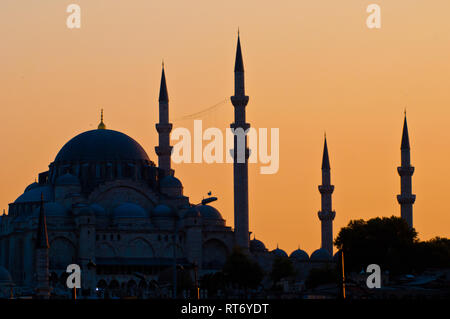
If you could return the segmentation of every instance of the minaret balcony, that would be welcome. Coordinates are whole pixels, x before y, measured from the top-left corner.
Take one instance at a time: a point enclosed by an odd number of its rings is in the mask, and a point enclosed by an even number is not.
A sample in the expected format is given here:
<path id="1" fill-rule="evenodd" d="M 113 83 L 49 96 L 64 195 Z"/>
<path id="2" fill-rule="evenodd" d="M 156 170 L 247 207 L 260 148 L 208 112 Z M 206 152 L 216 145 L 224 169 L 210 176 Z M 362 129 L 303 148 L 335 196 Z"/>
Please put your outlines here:
<path id="1" fill-rule="evenodd" d="M 233 105 L 233 106 L 238 107 L 244 107 L 248 104 L 249 98 L 249 96 L 243 95 L 237 95 L 239 96 L 234 95 L 236 96 L 231 96 L 230 99 Z"/>
<path id="2" fill-rule="evenodd" d="M 171 155 L 173 147 L 174 146 L 156 146 L 155 149 L 155 151 L 158 156 L 165 155 Z"/>
<path id="3" fill-rule="evenodd" d="M 398 173 L 401 176 L 412 176 L 414 172 L 414 167 L 412 166 L 403 167 L 405 166 L 399 166 L 401 167 L 397 167 Z"/>
<path id="4" fill-rule="evenodd" d="M 334 185 L 319 185 L 318 188 L 320 193 L 323 194 L 329 194 L 333 193 L 334 189 Z"/>
<path id="5" fill-rule="evenodd" d="M 397 195 L 397 199 L 400 205 L 401 204 L 412 204 L 414 203 L 416 199 L 416 195 L 412 194 L 399 194 L 401 195 Z"/>
<path id="6" fill-rule="evenodd" d="M 230 128 L 232 128 L 234 130 L 238 128 L 242 128 L 245 131 L 249 129 L 250 128 L 250 124 L 249 123 L 241 122 L 235 122 L 231 124 L 230 123 Z"/>
<path id="7" fill-rule="evenodd" d="M 158 133 L 170 133 L 172 129 L 172 123 L 158 123 L 155 125 Z"/>
<path id="8" fill-rule="evenodd" d="M 336 214 L 335 211 L 319 211 L 318 214 L 319 219 L 322 221 L 331 220 L 331 221 L 334 220 Z"/>

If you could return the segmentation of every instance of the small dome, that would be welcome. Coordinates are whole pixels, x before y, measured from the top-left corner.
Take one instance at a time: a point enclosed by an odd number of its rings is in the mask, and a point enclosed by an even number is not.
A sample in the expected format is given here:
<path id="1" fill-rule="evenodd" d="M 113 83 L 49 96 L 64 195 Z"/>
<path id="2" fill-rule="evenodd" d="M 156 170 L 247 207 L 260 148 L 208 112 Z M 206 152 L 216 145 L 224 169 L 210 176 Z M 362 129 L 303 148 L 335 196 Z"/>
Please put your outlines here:
<path id="1" fill-rule="evenodd" d="M 13 284 L 12 278 L 10 274 L 7 269 L 1 266 L 0 267 L 0 286 L 2 285 L 9 284 Z"/>
<path id="2" fill-rule="evenodd" d="M 207 219 L 223 220 L 223 219 L 219 211 L 215 208 L 211 206 L 207 205 L 199 205 L 197 207 L 201 214 L 202 218 Z"/>
<path id="3" fill-rule="evenodd" d="M 163 188 L 182 188 L 182 184 L 180 181 L 180 180 L 173 176 L 169 175 L 166 176 L 160 180 L 160 187 Z"/>
<path id="4" fill-rule="evenodd" d="M 132 203 L 125 203 L 115 208 L 113 214 L 115 218 L 147 218 L 148 216 L 147 212 L 140 206 L 136 204 Z"/>
<path id="5" fill-rule="evenodd" d="M 75 176 L 69 173 L 67 173 L 63 175 L 58 177 L 55 182 L 55 185 L 60 186 L 64 186 L 79 185 L 79 179 Z"/>
<path id="6" fill-rule="evenodd" d="M 101 206 L 101 205 L 94 203 L 90 205 L 89 204 L 89 208 L 93 211 L 96 216 L 109 216 L 109 215 L 105 209 Z"/>
<path id="7" fill-rule="evenodd" d="M 168 206 L 163 204 L 159 204 L 161 205 L 158 205 L 153 209 L 152 214 L 153 217 L 173 217 L 175 214 L 173 210 Z"/>
<path id="8" fill-rule="evenodd" d="M 200 212 L 196 206 L 191 206 L 193 207 L 188 208 L 185 212 L 183 216 L 183 218 L 196 217 L 196 218 L 201 217 L 201 216 Z"/>
<path id="9" fill-rule="evenodd" d="M 77 205 L 73 207 L 75 207 L 79 210 L 78 211 L 77 215 L 82 216 L 93 216 L 94 214 L 94 213 L 93 209 L 89 206 L 83 203 L 78 203 L 80 204 L 75 204 Z"/>
<path id="10" fill-rule="evenodd" d="M 250 250 L 253 251 L 265 251 L 266 249 L 264 243 L 256 239 L 254 239 L 250 241 Z"/>
<path id="11" fill-rule="evenodd" d="M 31 189 L 24 193 L 16 199 L 14 203 L 19 203 L 36 202 L 40 202 L 41 198 L 41 193 L 42 193 L 44 201 L 53 201 L 53 190 L 50 185 L 47 185 L 43 186 L 35 187 Z"/>
<path id="12" fill-rule="evenodd" d="M 321 248 L 313 252 L 310 258 L 311 261 L 326 262 L 331 261 L 331 257 L 329 253 L 325 249 Z"/>
<path id="13" fill-rule="evenodd" d="M 277 248 L 274 250 L 270 252 L 277 257 L 288 257 L 287 253 L 284 250 Z"/>
<path id="14" fill-rule="evenodd" d="M 56 202 L 48 202 L 44 203 L 44 208 L 45 216 L 64 217 L 68 216 L 68 212 L 66 208 L 62 205 Z M 38 205 L 38 207 L 34 209 L 33 216 L 35 217 L 39 217 L 40 208 Z"/>
<path id="15" fill-rule="evenodd" d="M 290 258 L 292 258 L 298 261 L 308 261 L 309 259 L 309 258 L 308 254 L 304 251 L 300 249 L 297 249 L 291 253 Z"/>
<path id="16" fill-rule="evenodd" d="M 33 182 L 33 183 L 27 186 L 24 192 L 30 191 L 31 190 L 35 188 L 40 186 L 37 182 Z"/>
<path id="17" fill-rule="evenodd" d="M 340 255 L 340 251 L 338 251 L 333 255 L 332 260 L 334 262 L 339 262 Z"/>

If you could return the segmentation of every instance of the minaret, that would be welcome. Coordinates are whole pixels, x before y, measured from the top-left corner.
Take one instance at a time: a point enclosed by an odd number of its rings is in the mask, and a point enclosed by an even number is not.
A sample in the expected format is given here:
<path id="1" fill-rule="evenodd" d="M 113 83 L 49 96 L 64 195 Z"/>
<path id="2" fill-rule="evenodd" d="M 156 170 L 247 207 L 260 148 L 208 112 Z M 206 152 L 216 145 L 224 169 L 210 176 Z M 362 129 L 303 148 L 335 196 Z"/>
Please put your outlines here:
<path id="1" fill-rule="evenodd" d="M 333 256 L 333 234 L 332 223 L 335 217 L 335 211 L 332 210 L 332 194 L 334 190 L 334 185 L 330 185 L 330 166 L 329 159 L 326 136 L 325 137 L 323 154 L 322 165 L 322 185 L 319 186 L 319 190 L 321 194 L 321 211 L 318 212 L 318 216 L 321 221 L 321 236 L 322 238 L 321 247 L 329 252 L 330 256 Z"/>
<path id="2" fill-rule="evenodd" d="M 247 251 L 249 248 L 249 219 L 248 196 L 248 164 L 249 150 L 247 147 L 247 137 L 245 133 L 243 142 L 238 143 L 238 136 L 234 135 L 234 158 L 233 162 L 234 176 L 234 221 L 235 245 Z M 250 124 L 246 122 L 246 117 L 245 108 L 250 98 L 245 95 L 244 70 L 239 33 L 238 34 L 237 46 L 234 72 L 235 74 L 235 94 L 231 97 L 231 101 L 235 109 L 235 121 L 229 126 L 234 130 L 242 129 L 244 132 L 250 128 Z M 239 151 L 238 144 L 243 145 Z"/>
<path id="3" fill-rule="evenodd" d="M 157 155 L 158 155 L 158 165 L 160 169 L 164 170 L 166 175 L 169 175 L 171 170 L 171 158 L 172 146 L 170 146 L 170 133 L 172 129 L 172 123 L 169 123 L 169 102 L 166 83 L 164 67 L 164 63 L 163 61 L 159 98 L 159 123 L 156 124 L 156 129 L 159 135 L 159 146 L 154 147 Z"/>
<path id="4" fill-rule="evenodd" d="M 406 111 L 405 113 L 403 129 L 401 145 L 401 166 L 397 168 L 399 174 L 401 178 L 401 194 L 397 195 L 397 199 L 401 207 L 401 216 L 408 224 L 411 229 L 413 226 L 413 203 L 415 202 L 416 196 L 412 192 L 412 176 L 414 172 L 414 167 L 410 165 L 410 147 L 406 115 Z"/>
<path id="5" fill-rule="evenodd" d="M 35 248 L 36 250 L 35 258 L 36 286 L 36 297 L 40 299 L 48 299 L 50 294 L 49 279 L 49 260 L 48 253 L 49 247 L 45 213 L 43 199 L 43 195 L 41 194 L 40 210 Z"/>

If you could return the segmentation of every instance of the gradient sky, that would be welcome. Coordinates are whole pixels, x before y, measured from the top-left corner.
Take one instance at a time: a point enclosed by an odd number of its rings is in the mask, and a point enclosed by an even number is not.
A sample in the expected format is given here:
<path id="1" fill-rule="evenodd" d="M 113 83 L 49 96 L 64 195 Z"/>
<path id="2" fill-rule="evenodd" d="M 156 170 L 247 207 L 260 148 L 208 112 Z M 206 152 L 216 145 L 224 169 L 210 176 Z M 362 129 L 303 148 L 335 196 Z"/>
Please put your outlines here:
<path id="1" fill-rule="evenodd" d="M 0 4 L 0 151 L 0 208 L 7 208 L 40 173 L 46 170 L 64 143 L 77 134 L 97 127 L 100 109 L 104 107 L 106 127 L 126 133 L 138 141 L 155 162 L 156 129 L 161 61 L 164 57 L 170 102 L 170 115 L 175 127 L 192 127 L 192 120 L 179 120 L 185 116 L 212 106 L 233 94 L 233 71 L 237 28 L 240 27 L 248 96 L 247 118 L 253 127 L 280 128 L 280 169 L 276 175 L 259 175 L 259 164 L 251 164 L 249 170 L 250 230 L 272 250 L 278 245 L 289 253 L 299 246 L 310 254 L 320 246 L 320 223 L 317 216 L 320 205 L 319 183 L 324 130 L 327 134 L 334 186 L 333 203 L 336 214 L 333 228 L 335 234 L 352 219 L 400 215 L 400 209 L 395 196 L 400 192 L 400 181 L 396 168 L 400 162 L 400 143 L 404 109 L 407 108 L 413 165 L 417 168 L 413 177 L 413 191 L 417 196 L 414 212 L 414 225 L 421 239 L 450 235 L 449 188 L 450 129 L 448 125 L 450 114 L 450 39 L 449 0 L 392 0 L 332 0 L 311 1 L 289 0 L 280 1 L 250 0 L 206 1 L 88 0 L 54 1 L 2 0 Z M 228 164 L 179 164 L 173 166 L 184 185 L 184 193 L 196 204 L 209 191 L 220 198 L 215 204 L 229 224 L 233 225 L 232 165 Z M 233 120 L 233 107 L 229 102 L 200 117 L 204 127 L 227 128 Z M 66 28 L 66 7 L 71 3 L 80 4 L 82 17 L 81 29 Z M 377 30 L 368 29 L 366 8 L 371 2 L 381 5 L 382 28 Z"/>

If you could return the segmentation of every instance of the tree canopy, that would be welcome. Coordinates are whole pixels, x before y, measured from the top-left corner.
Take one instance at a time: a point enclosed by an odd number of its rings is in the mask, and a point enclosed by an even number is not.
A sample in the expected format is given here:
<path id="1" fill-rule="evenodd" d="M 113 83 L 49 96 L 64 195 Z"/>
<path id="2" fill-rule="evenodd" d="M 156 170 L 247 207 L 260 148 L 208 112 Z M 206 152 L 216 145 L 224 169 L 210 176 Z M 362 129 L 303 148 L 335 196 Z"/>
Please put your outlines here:
<path id="1" fill-rule="evenodd" d="M 411 229 L 403 219 L 399 217 L 391 216 L 393 217 L 374 218 L 367 221 L 361 220 L 353 220 L 345 227 L 341 229 L 334 243 L 336 247 L 344 252 L 345 266 L 346 271 L 360 271 L 366 268 L 370 264 L 378 264 L 382 270 L 388 270 L 392 273 L 420 272 L 427 268 L 440 267 L 450 267 L 450 240 L 445 238 L 436 238 L 432 240 L 423 242 L 419 241 L 415 229 Z"/>
<path id="2" fill-rule="evenodd" d="M 388 270 L 392 272 L 401 272 L 410 271 L 411 261 L 414 245 L 417 241 L 417 233 L 414 229 L 410 229 L 406 222 L 401 218 L 393 216 L 391 217 L 375 218 L 367 221 L 361 220 L 356 220 L 350 221 L 349 225 L 341 229 L 335 241 L 337 248 L 344 251 L 345 264 L 346 270 L 359 271 L 366 268 L 370 264 L 378 264 L 384 270 Z"/>
<path id="3" fill-rule="evenodd" d="M 248 255 L 244 253 L 236 247 L 228 257 L 223 268 L 223 272 L 227 281 L 236 285 L 242 288 L 257 288 L 261 281 L 263 277 L 263 272 L 261 268 L 257 262 L 250 259 Z"/>
<path id="4" fill-rule="evenodd" d="M 295 271 L 292 262 L 289 258 L 285 257 L 276 257 L 273 263 L 272 270 L 271 269 L 270 277 L 275 284 L 283 278 L 289 277 L 295 275 Z"/>

